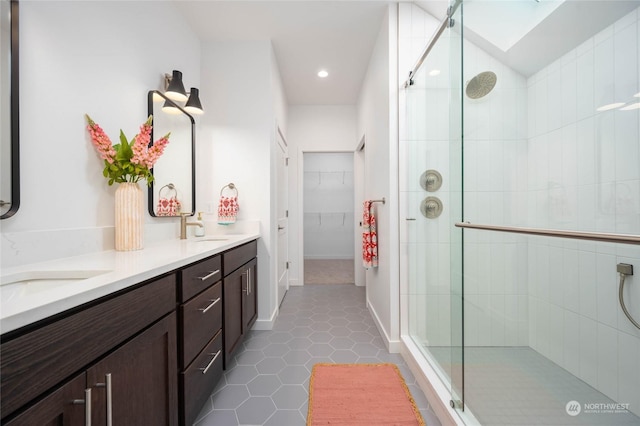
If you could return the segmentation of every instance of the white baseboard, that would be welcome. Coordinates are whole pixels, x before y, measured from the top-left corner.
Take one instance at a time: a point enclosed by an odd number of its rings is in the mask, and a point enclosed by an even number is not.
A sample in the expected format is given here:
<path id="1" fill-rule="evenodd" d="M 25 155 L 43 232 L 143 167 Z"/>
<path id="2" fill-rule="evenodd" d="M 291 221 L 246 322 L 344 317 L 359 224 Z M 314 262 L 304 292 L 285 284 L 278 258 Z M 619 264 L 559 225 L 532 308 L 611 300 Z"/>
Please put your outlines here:
<path id="1" fill-rule="evenodd" d="M 391 353 L 400 353 L 402 348 L 401 342 L 397 340 L 392 340 L 384 328 L 375 310 L 369 302 L 368 299 L 366 304 L 372 316 L 374 322 L 380 334 L 387 349 Z"/>
<path id="2" fill-rule="evenodd" d="M 258 318 L 254 324 L 252 328 L 254 330 L 272 330 L 279 312 L 276 308 L 272 313 L 271 317 L 268 319 L 262 319 Z"/>

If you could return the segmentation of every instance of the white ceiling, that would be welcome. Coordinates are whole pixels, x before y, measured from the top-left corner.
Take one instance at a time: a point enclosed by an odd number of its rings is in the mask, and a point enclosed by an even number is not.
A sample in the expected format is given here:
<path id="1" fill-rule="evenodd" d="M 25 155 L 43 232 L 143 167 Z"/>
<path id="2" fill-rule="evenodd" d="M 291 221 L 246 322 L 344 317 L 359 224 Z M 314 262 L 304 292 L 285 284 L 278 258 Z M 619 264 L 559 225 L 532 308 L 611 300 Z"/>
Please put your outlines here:
<path id="1" fill-rule="evenodd" d="M 215 40 L 271 40 L 283 83 L 288 103 L 294 105 L 352 105 L 356 103 L 374 45 L 390 2 L 386 0 L 286 0 L 282 1 L 258 0 L 173 0 L 191 27 L 203 42 Z M 526 76 L 530 75 L 578 45 L 637 6 L 640 0 L 556 0 L 540 0 L 543 4 L 527 0 L 465 0 L 468 9 L 465 14 L 472 25 L 472 16 L 486 9 L 492 11 L 476 21 L 476 27 L 466 27 L 465 36 L 502 62 Z M 505 47 L 499 47 L 500 34 L 511 34 L 504 26 L 512 23 L 514 15 L 504 6 L 544 7 L 547 2 L 557 4 L 530 25 Z M 440 20 L 445 17 L 449 0 L 415 0 L 416 4 Z M 321 79 L 316 74 L 322 68 L 329 72 L 329 78 Z M 504 29 L 494 38 L 486 27 Z M 474 5 L 478 9 L 472 14 Z"/>
<path id="2" fill-rule="evenodd" d="M 387 9 L 388 1 L 355 1 L 351 0 L 331 1 L 313 1 L 305 0 L 271 1 L 209 0 L 205 1 L 183 0 L 174 0 L 186 20 L 203 42 L 215 40 L 271 40 L 289 105 L 337 105 L 356 104 L 369 59 Z M 321 68 L 330 72 L 327 78 L 321 79 L 316 74 Z"/>

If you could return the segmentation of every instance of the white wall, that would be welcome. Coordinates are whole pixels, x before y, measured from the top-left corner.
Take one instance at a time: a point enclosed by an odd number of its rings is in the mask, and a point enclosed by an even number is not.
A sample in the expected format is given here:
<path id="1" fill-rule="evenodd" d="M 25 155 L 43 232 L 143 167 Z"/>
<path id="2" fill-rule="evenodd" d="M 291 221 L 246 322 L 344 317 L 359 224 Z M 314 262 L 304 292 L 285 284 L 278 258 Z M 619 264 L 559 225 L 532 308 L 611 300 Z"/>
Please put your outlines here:
<path id="1" fill-rule="evenodd" d="M 286 132 L 287 105 L 270 41 L 201 43 L 182 20 L 170 2 L 107 2 L 21 1 L 21 176 L 23 201 L 15 217 L 2 221 L 2 267 L 97 251 L 113 249 L 113 200 L 115 191 L 102 176 L 102 162 L 94 151 L 85 127 L 84 114 L 89 113 L 115 140 L 121 128 L 131 138 L 147 116 L 146 96 L 149 89 L 162 89 L 163 75 L 177 69 L 182 71 L 185 85 L 198 87 L 206 114 L 196 118 L 197 172 L 197 210 L 215 212 L 221 187 L 232 181 L 237 184 L 240 194 L 239 220 L 260 221 L 262 237 L 259 241 L 259 319 L 256 327 L 269 327 L 276 313 L 272 224 L 274 170 L 270 162 L 277 124 Z M 146 243 L 178 236 L 179 226 L 176 220 L 146 217 Z M 215 216 L 206 216 L 205 221 L 216 220 Z"/>
<path id="2" fill-rule="evenodd" d="M 290 272 L 291 285 L 303 285 L 303 222 L 302 218 L 303 210 L 302 184 L 303 180 L 303 152 L 354 152 L 358 142 L 356 130 L 357 114 L 355 106 L 351 105 L 320 106 L 302 105 L 290 105 L 288 111 L 288 138 L 290 159 L 289 166 L 289 204 L 290 208 L 289 229 L 300 232 L 289 232 L 289 249 L 291 265 Z"/>
<path id="3" fill-rule="evenodd" d="M 386 343 L 391 351 L 396 351 L 399 338 L 399 298 L 398 193 L 398 156 L 397 99 L 398 89 L 397 78 L 397 5 L 390 5 L 387 16 L 383 20 L 380 30 L 369 64 L 358 101 L 358 141 L 364 135 L 366 139 L 365 154 L 365 176 L 364 199 L 377 199 L 386 198 L 386 204 L 374 203 L 377 223 L 379 266 L 366 271 L 367 303 Z"/>
<path id="4" fill-rule="evenodd" d="M 147 116 L 146 98 L 148 90 L 161 88 L 163 75 L 177 69 L 183 71 L 185 83 L 198 87 L 200 83 L 199 40 L 181 19 L 171 3 L 142 1 L 108 2 L 27 1 L 20 3 L 20 35 L 21 207 L 15 216 L 2 222 L 2 263 L 4 267 L 113 248 L 113 204 L 115 187 L 109 187 L 102 173 L 103 164 L 92 147 L 83 114 L 88 113 L 101 125 L 113 140 L 117 139 L 120 128 L 132 139 Z M 154 219 L 147 215 L 145 238 L 147 242 L 160 238 L 176 238 L 180 229 L 175 219 Z"/>
<path id="5" fill-rule="evenodd" d="M 286 123 L 286 108 L 277 70 L 273 62 L 272 46 L 268 40 L 260 41 L 219 41 L 202 43 L 202 97 L 207 100 L 207 114 L 202 117 L 202 131 L 199 139 L 198 154 L 199 162 L 197 194 L 198 202 L 205 210 L 217 205 L 221 188 L 230 182 L 235 184 L 239 192 L 239 221 L 259 221 L 261 236 L 258 245 L 258 328 L 270 328 L 277 312 L 275 268 L 275 206 L 275 184 L 274 151 L 276 123 Z M 215 213 L 208 219 L 215 221 Z"/>

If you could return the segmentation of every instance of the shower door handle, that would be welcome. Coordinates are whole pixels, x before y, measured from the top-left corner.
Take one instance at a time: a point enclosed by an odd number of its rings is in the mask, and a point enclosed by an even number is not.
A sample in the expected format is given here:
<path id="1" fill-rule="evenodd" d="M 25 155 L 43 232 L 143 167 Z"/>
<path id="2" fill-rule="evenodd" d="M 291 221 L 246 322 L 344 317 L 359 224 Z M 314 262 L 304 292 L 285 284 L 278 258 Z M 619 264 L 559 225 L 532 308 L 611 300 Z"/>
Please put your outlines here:
<path id="1" fill-rule="evenodd" d="M 416 218 L 405 218 L 406 221 L 416 221 Z"/>

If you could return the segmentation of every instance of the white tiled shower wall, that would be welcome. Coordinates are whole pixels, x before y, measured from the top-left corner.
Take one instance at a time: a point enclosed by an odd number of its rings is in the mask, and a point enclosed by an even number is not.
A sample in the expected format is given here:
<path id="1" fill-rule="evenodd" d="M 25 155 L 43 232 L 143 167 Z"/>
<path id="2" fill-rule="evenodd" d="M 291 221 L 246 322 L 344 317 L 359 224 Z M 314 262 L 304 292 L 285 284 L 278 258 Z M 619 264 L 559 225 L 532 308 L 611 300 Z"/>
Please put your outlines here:
<path id="1" fill-rule="evenodd" d="M 640 234 L 640 110 L 597 112 L 598 107 L 615 102 L 639 102 L 633 95 L 640 92 L 640 77 L 638 65 L 640 44 L 639 13 L 636 9 L 528 79 L 528 151 L 527 226 Z M 629 403 L 636 414 L 640 414 L 640 332 L 631 325 L 619 307 L 617 263 L 630 263 L 640 272 L 640 247 L 631 245 L 584 242 L 557 239 L 529 238 L 528 258 L 529 346 L 619 403 Z M 640 317 L 640 274 L 626 280 L 625 295 L 627 307 L 636 317 Z"/>
<path id="2" fill-rule="evenodd" d="M 467 41 L 464 46 L 465 82 L 481 71 L 494 71 L 499 81 L 492 92 L 480 100 L 465 100 L 465 152 L 464 156 L 465 220 L 480 223 L 640 234 L 640 110 L 597 112 L 596 107 L 613 102 L 632 102 L 640 90 L 638 9 L 527 79 L 500 63 Z M 472 346 L 529 346 L 615 400 L 629 404 L 637 415 L 640 408 L 640 332 L 631 326 L 618 305 L 616 263 L 631 263 L 640 271 L 640 248 L 636 246 L 529 237 L 482 231 L 466 232 L 465 237 L 465 344 Z M 449 200 L 448 86 L 439 86 L 424 75 L 407 93 L 401 145 L 401 193 L 405 211 L 401 211 L 402 248 L 407 258 L 411 334 L 434 346 L 450 344 L 449 276 L 450 248 L 448 213 Z M 418 184 L 421 172 L 432 167 L 442 172 L 446 183 L 436 194 L 427 194 Z M 419 202 L 427 195 L 438 195 L 446 206 L 443 215 L 435 220 L 424 219 L 419 212 Z M 640 282 L 637 274 L 626 281 L 625 298 L 630 311 L 640 318 Z M 442 38 L 424 65 L 437 64 L 446 76 L 449 48 Z M 411 26 L 422 11 L 413 6 L 400 13 L 400 28 Z M 418 51 L 401 31 L 401 50 L 407 55 Z M 405 222 L 404 217 L 416 217 L 416 221 Z"/>

